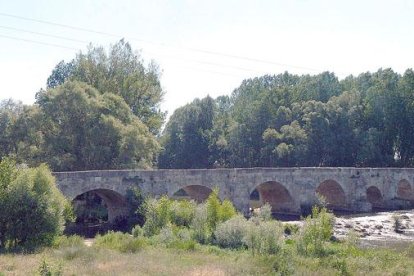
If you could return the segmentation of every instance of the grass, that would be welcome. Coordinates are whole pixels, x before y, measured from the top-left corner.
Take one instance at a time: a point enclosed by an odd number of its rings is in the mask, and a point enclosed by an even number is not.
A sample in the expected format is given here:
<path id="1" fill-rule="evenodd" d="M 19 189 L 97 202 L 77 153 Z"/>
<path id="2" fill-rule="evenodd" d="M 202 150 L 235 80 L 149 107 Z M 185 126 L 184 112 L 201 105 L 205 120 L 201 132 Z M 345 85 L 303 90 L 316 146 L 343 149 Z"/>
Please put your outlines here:
<path id="1" fill-rule="evenodd" d="M 414 244 L 402 251 L 395 251 L 391 249 L 361 249 L 337 243 L 333 243 L 329 245 L 324 256 L 320 257 L 306 257 L 296 253 L 294 245 L 287 245 L 279 255 L 253 256 L 246 250 L 233 250 L 223 249 L 213 246 L 204 246 L 197 244 L 193 250 L 189 250 L 149 245 L 133 253 L 129 252 L 121 253 L 119 249 L 110 249 L 100 246 L 87 247 L 77 243 L 64 243 L 61 247 L 44 249 L 34 254 L 6 254 L 0 255 L 0 275 L 34 275 L 39 272 L 39 267 L 45 262 L 52 268 L 60 268 L 64 275 L 223 275 L 373 275 L 414 275 Z"/>
<path id="2" fill-rule="evenodd" d="M 135 253 L 121 253 L 118 251 L 93 247 L 87 248 L 86 247 L 79 250 L 83 253 L 73 258 L 66 258 L 66 254 L 61 251 L 65 249 L 47 249 L 36 254 L 20 255 L 0 255 L 0 271 L 7 275 L 35 275 L 44 258 L 50 264 L 56 265 L 61 263 L 64 275 L 247 275 L 266 275 L 272 271 L 264 265 L 260 265 L 250 260 L 250 255 L 246 253 L 233 253 L 213 254 L 204 252 L 201 250 L 191 251 L 163 248 L 159 248 L 149 247 Z"/>

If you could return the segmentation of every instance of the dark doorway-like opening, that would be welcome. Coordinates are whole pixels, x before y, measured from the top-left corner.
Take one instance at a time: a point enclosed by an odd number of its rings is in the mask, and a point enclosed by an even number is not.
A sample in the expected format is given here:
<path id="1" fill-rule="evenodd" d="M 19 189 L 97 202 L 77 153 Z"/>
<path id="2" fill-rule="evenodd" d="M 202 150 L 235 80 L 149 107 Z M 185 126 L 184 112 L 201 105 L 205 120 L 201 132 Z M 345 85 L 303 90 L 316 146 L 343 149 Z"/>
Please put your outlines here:
<path id="1" fill-rule="evenodd" d="M 405 179 L 399 181 L 397 189 L 397 197 L 398 199 L 407 200 L 414 200 L 413 191 L 410 183 Z"/>
<path id="2" fill-rule="evenodd" d="M 104 233 L 110 230 L 126 231 L 128 226 L 129 204 L 126 198 L 117 192 L 107 189 L 97 189 L 88 191 L 77 196 L 72 200 L 73 208 L 76 218 L 75 222 L 66 225 L 65 232 L 68 234 L 76 234 L 88 237 L 93 237 L 99 233 Z"/>
<path id="3" fill-rule="evenodd" d="M 372 206 L 372 211 L 379 211 L 384 209 L 384 202 L 382 194 L 379 189 L 375 186 L 371 186 L 367 188 L 366 192 L 367 200 Z"/>
<path id="4" fill-rule="evenodd" d="M 330 209 L 338 213 L 345 212 L 345 213 L 348 211 L 346 207 L 346 198 L 345 193 L 340 184 L 334 180 L 329 179 L 331 180 L 326 180 L 324 181 L 317 187 L 316 192 L 318 195 L 322 196 L 323 200 L 325 200 L 326 206 Z"/>
<path id="5" fill-rule="evenodd" d="M 212 191 L 213 190 L 208 187 L 200 185 L 191 185 L 183 187 L 176 192 L 174 193 L 172 198 L 180 200 L 181 199 L 193 200 L 197 202 L 198 203 L 204 202 L 209 196 L 212 192 Z"/>
<path id="6" fill-rule="evenodd" d="M 280 183 L 275 181 L 269 181 L 259 185 L 250 193 L 249 204 L 251 210 L 257 209 L 267 203 L 272 207 L 272 213 L 275 218 L 287 220 L 297 218 L 298 214 L 294 207 L 294 201 L 286 187 Z"/>

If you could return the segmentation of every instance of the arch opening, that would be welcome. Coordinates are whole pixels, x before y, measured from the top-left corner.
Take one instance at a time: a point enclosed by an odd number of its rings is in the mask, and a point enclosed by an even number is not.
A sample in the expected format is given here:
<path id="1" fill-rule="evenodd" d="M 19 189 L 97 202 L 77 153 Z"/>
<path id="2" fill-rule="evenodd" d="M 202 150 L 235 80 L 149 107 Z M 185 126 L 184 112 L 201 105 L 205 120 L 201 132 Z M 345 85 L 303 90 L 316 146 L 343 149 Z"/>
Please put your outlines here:
<path id="1" fill-rule="evenodd" d="M 345 193 L 340 184 L 334 180 L 330 179 L 324 181 L 320 183 L 316 190 L 316 193 L 324 198 L 326 202 L 328 208 L 337 211 L 345 210 L 346 208 L 346 198 Z"/>
<path id="2" fill-rule="evenodd" d="M 255 209 L 260 207 L 267 203 L 272 207 L 272 212 L 275 217 L 278 213 L 281 214 L 292 214 L 296 213 L 294 209 L 294 201 L 292 197 L 286 187 L 280 183 L 275 181 L 268 181 L 257 186 L 250 194 L 249 202 L 250 208 Z"/>
<path id="3" fill-rule="evenodd" d="M 93 238 L 97 233 L 102 233 L 111 230 L 122 230 L 127 227 L 127 223 L 128 215 L 130 210 L 128 200 L 120 194 L 114 191 L 107 189 L 94 189 L 78 195 L 72 200 L 72 204 L 76 219 L 74 223 L 67 225 L 65 231 L 69 234 L 78 234 Z"/>
<path id="4" fill-rule="evenodd" d="M 398 199 L 407 200 L 413 201 L 414 199 L 413 190 L 410 183 L 405 179 L 400 180 L 397 187 L 397 197 Z"/>
<path id="5" fill-rule="evenodd" d="M 377 208 L 378 209 L 384 208 L 384 203 L 383 196 L 379 189 L 375 186 L 371 186 L 367 188 L 366 192 L 367 200 L 372 205 L 372 209 L 374 212 Z"/>
<path id="6" fill-rule="evenodd" d="M 184 199 L 197 201 L 195 202 L 199 203 L 204 202 L 209 196 L 212 192 L 212 189 L 209 188 L 205 186 L 199 185 L 189 185 L 180 189 L 176 192 L 173 194 L 172 198 L 175 199 L 179 200 Z"/>

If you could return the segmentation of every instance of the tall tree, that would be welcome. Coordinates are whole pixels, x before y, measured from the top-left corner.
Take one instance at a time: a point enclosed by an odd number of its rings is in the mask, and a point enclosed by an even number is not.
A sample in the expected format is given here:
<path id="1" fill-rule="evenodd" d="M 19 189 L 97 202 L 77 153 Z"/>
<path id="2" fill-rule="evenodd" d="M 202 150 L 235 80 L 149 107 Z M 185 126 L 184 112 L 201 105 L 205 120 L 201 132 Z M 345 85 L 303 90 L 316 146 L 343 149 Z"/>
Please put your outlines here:
<path id="1" fill-rule="evenodd" d="M 151 167 L 158 149 L 158 144 L 146 125 L 141 122 L 139 118 L 134 115 L 121 97 L 110 93 L 101 94 L 94 88 L 84 83 L 68 81 L 54 89 L 50 89 L 40 94 L 37 100 L 43 119 L 41 130 L 44 141 L 42 145 L 42 160 L 48 162 L 54 170 L 73 170 Z"/>
<path id="2" fill-rule="evenodd" d="M 62 61 L 56 66 L 47 82 L 48 87 L 52 88 L 57 86 L 68 80 L 85 82 L 98 90 L 101 94 L 108 93 L 112 93 L 121 96 L 128 105 L 131 110 L 150 130 L 154 134 L 158 134 L 163 123 L 165 115 L 160 109 L 160 103 L 164 94 L 160 82 L 160 73 L 156 64 L 152 62 L 145 66 L 138 53 L 134 52 L 129 43 L 121 40 L 110 47 L 107 53 L 103 47 L 94 47 L 90 45 L 86 53 L 80 52 L 73 61 L 66 63 Z"/>

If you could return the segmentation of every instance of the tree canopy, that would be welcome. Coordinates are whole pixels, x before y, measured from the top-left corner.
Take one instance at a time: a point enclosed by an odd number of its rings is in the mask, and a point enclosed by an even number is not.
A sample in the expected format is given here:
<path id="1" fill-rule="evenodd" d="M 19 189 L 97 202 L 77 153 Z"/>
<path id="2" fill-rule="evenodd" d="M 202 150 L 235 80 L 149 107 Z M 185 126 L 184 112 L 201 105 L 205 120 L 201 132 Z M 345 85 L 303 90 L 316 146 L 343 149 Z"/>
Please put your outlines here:
<path id="1" fill-rule="evenodd" d="M 357 166 L 361 167 L 410 166 L 414 166 L 414 144 L 412 140 L 414 132 L 414 73 L 410 68 L 402 76 L 390 69 L 381 69 L 373 73 L 364 73 L 358 76 L 350 76 L 341 81 L 332 73 L 326 72 L 314 76 L 304 75 L 300 76 L 287 73 L 245 80 L 229 97 L 220 97 L 214 100 L 209 97 L 195 101 L 177 110 L 171 117 L 163 133 L 161 141 L 163 148 L 159 160 L 159 166 L 163 168 L 203 168 L 226 167 L 287 166 Z M 202 113 L 202 107 L 208 102 L 210 108 Z"/>
<path id="2" fill-rule="evenodd" d="M 122 97 L 132 111 L 150 130 L 154 134 L 158 134 L 165 118 L 165 114 L 161 111 L 159 106 L 164 94 L 159 80 L 160 74 L 158 67 L 153 61 L 145 66 L 138 53 L 134 52 L 130 44 L 121 39 L 120 41 L 110 47 L 107 53 L 103 47 L 95 47 L 90 45 L 86 53 L 81 52 L 71 61 L 67 63 L 63 61 L 58 63 L 47 80 L 47 88 L 53 88 L 62 84 L 67 80 L 84 82 L 94 87 L 102 94 L 107 93 L 111 93 Z"/>

